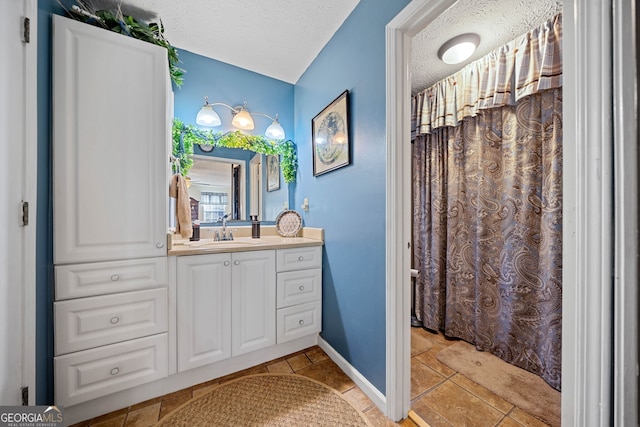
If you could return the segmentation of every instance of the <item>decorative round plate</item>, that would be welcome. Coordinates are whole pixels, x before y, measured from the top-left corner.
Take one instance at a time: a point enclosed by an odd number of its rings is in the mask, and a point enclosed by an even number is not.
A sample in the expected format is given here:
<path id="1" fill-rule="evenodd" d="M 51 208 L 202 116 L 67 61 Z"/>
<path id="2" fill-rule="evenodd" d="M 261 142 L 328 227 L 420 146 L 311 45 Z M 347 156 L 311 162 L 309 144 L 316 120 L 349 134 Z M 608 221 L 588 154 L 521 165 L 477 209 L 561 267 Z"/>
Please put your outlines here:
<path id="1" fill-rule="evenodd" d="M 300 215 L 295 211 L 291 210 L 287 210 L 282 212 L 277 216 L 276 221 L 276 229 L 281 236 L 286 237 L 292 237 L 297 235 L 300 230 L 302 226 L 302 219 Z"/>

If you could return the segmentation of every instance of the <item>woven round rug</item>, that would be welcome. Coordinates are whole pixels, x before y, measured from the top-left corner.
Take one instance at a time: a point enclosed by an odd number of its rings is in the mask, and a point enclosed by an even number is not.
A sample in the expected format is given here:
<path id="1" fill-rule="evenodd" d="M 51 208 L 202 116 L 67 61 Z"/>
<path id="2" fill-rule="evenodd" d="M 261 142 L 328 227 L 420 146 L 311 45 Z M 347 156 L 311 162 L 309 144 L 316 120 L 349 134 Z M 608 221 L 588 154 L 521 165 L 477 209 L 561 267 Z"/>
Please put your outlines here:
<path id="1" fill-rule="evenodd" d="M 155 427 L 243 426 L 334 426 L 338 427 L 371 425 L 362 412 L 352 406 L 335 390 L 317 381 L 296 374 L 259 374 L 244 377 L 222 384 L 207 394 L 189 401 L 179 407 L 157 423 Z"/>

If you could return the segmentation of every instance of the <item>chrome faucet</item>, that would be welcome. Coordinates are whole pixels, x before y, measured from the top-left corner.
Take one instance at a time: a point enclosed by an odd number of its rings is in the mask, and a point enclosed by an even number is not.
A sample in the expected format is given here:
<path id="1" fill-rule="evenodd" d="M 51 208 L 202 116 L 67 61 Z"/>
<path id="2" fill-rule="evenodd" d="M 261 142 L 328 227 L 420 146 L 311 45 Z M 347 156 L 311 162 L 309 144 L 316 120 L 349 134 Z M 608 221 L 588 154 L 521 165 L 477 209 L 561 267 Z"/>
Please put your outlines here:
<path id="1" fill-rule="evenodd" d="M 219 241 L 234 240 L 233 235 L 231 231 L 229 231 L 228 236 L 226 230 L 227 224 L 227 220 L 229 216 L 229 214 L 225 214 L 221 219 L 222 223 L 222 230 L 221 237 L 218 233 L 218 231 L 216 231 L 214 241 Z"/>

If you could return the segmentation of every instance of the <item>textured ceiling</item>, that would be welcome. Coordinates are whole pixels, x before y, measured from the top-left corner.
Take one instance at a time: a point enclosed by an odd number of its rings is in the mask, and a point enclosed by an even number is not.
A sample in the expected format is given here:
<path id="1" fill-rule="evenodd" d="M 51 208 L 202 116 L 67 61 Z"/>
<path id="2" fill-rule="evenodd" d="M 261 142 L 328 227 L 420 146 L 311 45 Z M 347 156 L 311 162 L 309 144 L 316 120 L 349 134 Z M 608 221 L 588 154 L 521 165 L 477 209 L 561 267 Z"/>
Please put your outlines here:
<path id="1" fill-rule="evenodd" d="M 172 45 L 208 57 L 290 83 L 295 83 L 356 6 L 360 0 L 161 0 L 123 0 L 123 11 L 129 6 L 156 13 L 161 18 L 165 28 L 165 35 Z M 119 0 L 106 0 L 107 3 L 119 3 Z"/>
<path id="2" fill-rule="evenodd" d="M 483 56 L 494 49 L 533 29 L 562 10 L 562 0 L 460 0 L 412 39 L 412 60 L 411 69 L 413 94 L 429 87 L 445 77 L 458 71 L 465 65 Z M 472 57 L 463 63 L 455 65 L 447 65 L 438 59 L 437 52 L 441 45 L 456 35 L 470 32 L 479 34 L 481 39 L 478 48 Z"/>
<path id="3" fill-rule="evenodd" d="M 162 19 L 166 37 L 174 46 L 271 77 L 294 84 L 357 5 L 360 0 L 115 0 L 82 0 L 87 3 L 99 4 L 111 8 L 121 5 L 124 12 L 146 20 Z M 460 0 L 415 37 L 412 44 L 412 93 L 416 93 L 460 69 L 465 65 L 534 28 L 562 10 L 562 0 Z M 473 31 L 481 36 L 481 41 L 476 53 L 462 65 L 446 65 L 437 58 L 437 51 L 442 44 L 456 35 Z"/>

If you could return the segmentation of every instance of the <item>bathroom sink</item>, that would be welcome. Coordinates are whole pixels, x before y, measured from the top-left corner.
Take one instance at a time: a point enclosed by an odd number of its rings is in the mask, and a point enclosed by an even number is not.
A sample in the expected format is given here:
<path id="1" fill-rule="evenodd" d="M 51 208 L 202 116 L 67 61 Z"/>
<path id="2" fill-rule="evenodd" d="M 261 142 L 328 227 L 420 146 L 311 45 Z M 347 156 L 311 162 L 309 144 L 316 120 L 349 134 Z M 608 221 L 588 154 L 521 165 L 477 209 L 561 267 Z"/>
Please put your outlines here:
<path id="1" fill-rule="evenodd" d="M 177 244 L 177 246 L 181 244 L 190 247 L 227 247 L 250 246 L 260 244 L 260 240 L 244 237 L 240 237 L 233 240 L 217 241 L 213 239 L 202 239 L 198 241 L 185 241 Z"/>

